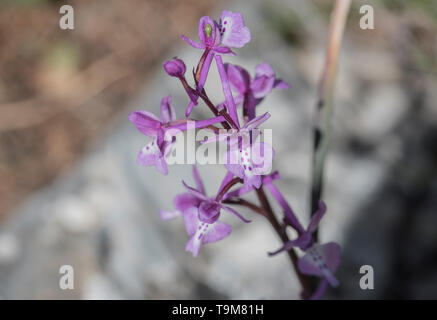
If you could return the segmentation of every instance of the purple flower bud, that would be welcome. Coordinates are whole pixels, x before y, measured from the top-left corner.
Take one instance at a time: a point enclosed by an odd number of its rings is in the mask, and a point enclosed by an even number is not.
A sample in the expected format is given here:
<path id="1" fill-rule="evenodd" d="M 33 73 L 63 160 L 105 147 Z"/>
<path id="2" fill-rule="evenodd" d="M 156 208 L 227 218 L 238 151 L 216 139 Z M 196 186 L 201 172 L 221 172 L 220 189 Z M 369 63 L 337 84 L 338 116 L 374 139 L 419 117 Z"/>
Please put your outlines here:
<path id="1" fill-rule="evenodd" d="M 186 71 L 186 67 L 184 63 L 181 59 L 175 58 L 171 60 L 164 62 L 163 66 L 167 74 L 173 77 L 183 77 Z"/>

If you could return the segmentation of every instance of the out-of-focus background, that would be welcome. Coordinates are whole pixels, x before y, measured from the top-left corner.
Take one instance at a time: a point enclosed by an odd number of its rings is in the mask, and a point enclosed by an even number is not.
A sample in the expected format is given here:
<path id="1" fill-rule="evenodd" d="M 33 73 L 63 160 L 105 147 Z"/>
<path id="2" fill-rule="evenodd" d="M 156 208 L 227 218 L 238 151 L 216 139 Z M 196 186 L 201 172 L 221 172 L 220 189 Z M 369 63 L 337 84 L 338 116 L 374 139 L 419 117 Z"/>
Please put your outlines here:
<path id="1" fill-rule="evenodd" d="M 299 286 L 284 255 L 268 259 L 266 252 L 280 245 L 268 224 L 257 217 L 248 226 L 231 217 L 224 217 L 233 227 L 233 233 L 223 241 L 203 247 L 196 260 L 183 250 L 187 239 L 182 221 L 162 222 L 159 217 L 159 209 L 172 209 L 172 196 L 182 191 L 181 178 L 192 183 L 190 166 L 171 166 L 169 176 L 164 177 L 152 169 L 135 165 L 136 154 L 147 141 L 126 119 L 129 112 L 136 109 L 159 110 L 160 98 L 171 93 L 179 117 L 183 116 L 188 101 L 179 83 L 163 74 L 162 62 L 175 56 L 184 59 L 190 71 L 202 53 L 186 45 L 178 36 L 184 34 L 197 39 L 197 22 L 205 14 L 217 19 L 223 9 L 242 12 L 253 40 L 238 52 L 238 57 L 225 57 L 226 62 L 240 64 L 252 72 L 256 64 L 266 61 L 292 86 L 291 90 L 273 92 L 260 108 L 273 114 L 264 127 L 274 128 L 275 166 L 283 176 L 278 185 L 305 224 L 308 220 L 309 181 L 312 133 L 311 128 L 318 79 L 322 69 L 332 0 L 266 0 L 222 2 L 205 0 L 127 1 L 103 0 L 88 1 L 4 0 L 0 6 L 0 299 L 24 299 L 213 298 L 298 298 Z M 415 1 L 403 0 L 365 1 L 353 0 L 340 57 L 333 123 L 333 139 L 327 164 L 325 196 L 329 211 L 321 225 L 322 241 L 338 241 L 342 246 L 342 264 L 337 274 L 342 286 L 327 293 L 326 298 L 378 299 L 391 298 L 437 298 L 437 38 L 437 3 L 431 0 Z M 212 194 L 225 171 L 219 166 L 200 167 L 199 171 L 208 183 L 207 189 Z M 362 30 L 359 26 L 359 7 L 365 4 L 373 5 L 375 15 L 375 30 Z M 73 265 L 75 273 L 75 290 L 61 290 L 59 268 L 63 265 Z M 64 3 L 74 7 L 75 30 L 61 30 L 59 9 Z M 363 265 L 374 266 L 375 290 L 361 290 L 359 268 Z M 206 86 L 215 103 L 221 101 L 222 94 L 214 66 Z M 194 111 L 197 118 L 209 116 L 205 107 Z"/>

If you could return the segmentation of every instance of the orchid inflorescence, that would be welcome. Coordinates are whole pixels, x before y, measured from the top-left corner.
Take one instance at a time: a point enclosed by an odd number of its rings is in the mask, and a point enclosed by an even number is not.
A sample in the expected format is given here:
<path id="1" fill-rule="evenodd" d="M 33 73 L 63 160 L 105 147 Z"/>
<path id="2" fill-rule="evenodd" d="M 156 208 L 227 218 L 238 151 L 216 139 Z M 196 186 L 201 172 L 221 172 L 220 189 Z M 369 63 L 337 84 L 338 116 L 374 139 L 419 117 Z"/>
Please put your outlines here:
<path id="1" fill-rule="evenodd" d="M 214 132 L 214 137 L 202 142 L 226 141 L 228 149 L 226 154 L 225 175 L 216 195 L 208 196 L 195 164 L 193 168 L 195 188 L 181 182 L 187 191 L 176 196 L 173 203 L 175 210 L 161 210 L 161 217 L 166 220 L 182 216 L 189 238 L 186 248 L 196 258 L 202 245 L 225 239 L 231 232 L 231 226 L 219 220 L 222 211 L 231 213 L 246 223 L 250 222 L 231 206 L 245 206 L 255 213 L 265 216 L 273 226 L 283 242 L 282 248 L 268 254 L 272 256 L 284 251 L 288 252 L 303 287 L 303 298 L 319 298 L 329 284 L 335 288 L 339 283 L 334 275 L 340 260 L 340 246 L 333 242 L 321 244 L 315 242 L 313 235 L 326 211 L 326 204 L 320 200 L 318 211 L 314 213 L 307 228 L 301 225 L 291 207 L 275 185 L 275 181 L 281 178 L 278 172 L 271 173 L 271 163 L 274 153 L 273 149 L 268 143 L 256 142 L 258 134 L 254 131 L 271 116 L 268 112 L 257 116 L 256 108 L 273 89 L 287 89 L 290 85 L 275 76 L 275 72 L 269 64 L 263 63 L 256 66 L 254 76 L 240 66 L 222 62 L 222 55 L 236 55 L 231 49 L 244 47 L 251 39 L 251 32 L 245 24 L 241 14 L 223 10 L 218 23 L 207 16 L 200 18 L 198 32 L 200 43 L 183 36 L 182 39 L 195 48 L 204 51 L 195 70 L 193 70 L 194 86 L 190 86 L 185 76 L 186 70 L 185 62 L 178 58 L 166 61 L 163 66 L 167 74 L 180 80 L 189 99 L 184 118 L 178 120 L 170 96 L 162 98 L 160 118 L 147 111 L 134 111 L 129 115 L 129 119 L 139 131 L 153 139 L 138 154 L 137 163 L 146 166 L 153 166 L 164 175 L 168 174 L 167 160 L 176 141 L 176 136 L 166 137 L 170 129 L 187 130 L 205 128 Z M 218 69 L 223 90 L 225 101 L 217 105 L 211 102 L 204 87 L 213 59 Z M 199 105 L 199 100 L 203 101 L 215 116 L 204 120 L 194 120 L 189 118 L 193 108 Z M 283 220 L 279 222 L 272 210 L 265 192 L 266 188 L 283 210 Z M 308 289 L 308 275 L 317 276 L 322 279 L 315 290 Z M 242 198 L 253 191 L 260 201 L 259 205 Z M 293 228 L 297 233 L 297 238 L 293 240 L 288 239 L 286 228 Z M 186 125 L 188 121 L 193 121 L 195 125 L 190 128 Z M 259 166 L 267 160 L 269 166 Z M 298 259 L 297 248 L 302 253 Z"/>

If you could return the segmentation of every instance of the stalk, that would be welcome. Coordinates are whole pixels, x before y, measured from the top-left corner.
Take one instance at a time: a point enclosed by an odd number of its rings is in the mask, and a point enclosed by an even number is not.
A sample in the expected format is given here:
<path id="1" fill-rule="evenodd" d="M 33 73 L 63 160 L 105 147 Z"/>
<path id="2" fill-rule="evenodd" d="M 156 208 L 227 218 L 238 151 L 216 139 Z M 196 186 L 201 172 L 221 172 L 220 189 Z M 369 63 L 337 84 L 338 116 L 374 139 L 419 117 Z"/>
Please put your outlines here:
<path id="1" fill-rule="evenodd" d="M 326 156 L 331 135 L 331 120 L 333 109 L 333 102 L 335 82 L 337 70 L 339 52 L 349 9 L 351 0 L 336 0 L 335 5 L 331 14 L 329 37 L 326 53 L 324 68 L 319 83 L 313 132 L 314 137 L 312 163 L 313 163 L 312 174 L 311 201 L 311 216 L 317 211 L 318 203 L 322 196 L 324 168 Z M 315 241 L 319 240 L 317 230 L 314 234 Z"/>

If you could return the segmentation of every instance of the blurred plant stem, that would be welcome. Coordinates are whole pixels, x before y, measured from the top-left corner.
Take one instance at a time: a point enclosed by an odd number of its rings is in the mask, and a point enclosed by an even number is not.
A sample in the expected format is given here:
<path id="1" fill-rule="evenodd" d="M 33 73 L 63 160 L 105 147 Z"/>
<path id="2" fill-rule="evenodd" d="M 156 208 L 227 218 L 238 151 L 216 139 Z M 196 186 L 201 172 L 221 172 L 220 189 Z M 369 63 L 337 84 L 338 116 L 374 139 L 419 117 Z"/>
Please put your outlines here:
<path id="1" fill-rule="evenodd" d="M 315 117 L 314 122 L 314 138 L 312 164 L 311 211 L 311 216 L 318 210 L 318 203 L 322 195 L 323 183 L 324 165 L 330 138 L 331 130 L 331 117 L 333 109 L 333 102 L 335 82 L 337 70 L 339 51 L 349 10 L 351 2 L 350 0 L 336 0 L 331 16 L 328 42 L 326 52 L 324 67 L 319 83 Z M 314 234 L 315 241 L 319 240 L 317 230 Z"/>
<path id="2" fill-rule="evenodd" d="M 260 189 L 255 189 L 262 208 L 264 211 L 264 215 L 272 226 L 275 231 L 283 243 L 284 244 L 290 241 L 286 233 L 285 227 L 280 224 L 277 219 L 273 211 L 262 186 Z M 309 299 L 312 291 L 308 277 L 301 273 L 298 267 L 298 257 L 294 249 L 295 248 L 291 248 L 287 253 L 292 264 L 295 272 L 300 283 L 302 288 L 301 297 L 304 299 Z"/>

